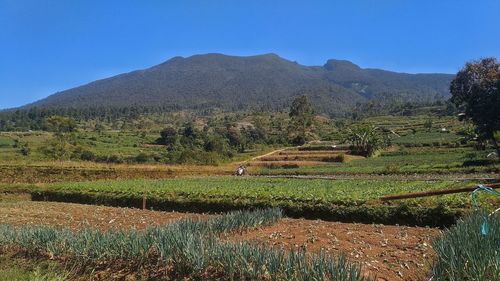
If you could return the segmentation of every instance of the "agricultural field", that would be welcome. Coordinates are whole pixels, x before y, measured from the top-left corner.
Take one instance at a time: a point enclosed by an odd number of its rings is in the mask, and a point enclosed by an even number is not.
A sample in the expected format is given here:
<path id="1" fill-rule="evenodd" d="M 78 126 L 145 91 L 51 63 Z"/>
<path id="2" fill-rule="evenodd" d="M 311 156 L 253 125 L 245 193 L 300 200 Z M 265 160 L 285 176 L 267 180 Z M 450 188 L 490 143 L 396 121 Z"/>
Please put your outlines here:
<path id="1" fill-rule="evenodd" d="M 79 155 L 83 152 L 87 153 L 92 156 L 93 162 L 120 164 L 130 162 L 133 164 L 143 164 L 147 165 L 158 164 L 158 159 L 162 157 L 165 153 L 165 146 L 154 144 L 160 134 L 156 131 L 149 131 L 145 132 L 135 131 L 113 131 L 95 132 L 81 131 L 73 134 L 70 138 L 70 143 L 76 150 L 74 157 L 71 157 L 71 162 L 80 163 L 84 165 L 91 160 Z M 0 132 L 0 164 L 8 163 L 13 165 L 17 164 L 22 165 L 27 163 L 32 164 L 42 162 L 62 162 L 53 159 L 44 152 L 47 145 L 54 137 L 52 133 L 39 131 L 33 132 Z M 237 154 L 231 161 L 238 161 L 251 158 L 266 152 L 269 148 L 259 146 L 251 151 Z M 29 149 L 29 155 L 24 155 L 21 151 L 21 145 L 26 145 Z M 146 157 L 137 157 L 142 154 Z M 67 158 L 64 162 L 68 162 Z"/>
<path id="2" fill-rule="evenodd" d="M 231 237 L 230 241 L 247 240 L 261 245 L 284 249 L 304 249 L 309 252 L 316 253 L 323 252 L 337 256 L 344 253 L 348 260 L 360 262 L 366 270 L 375 273 L 380 280 L 423 280 L 429 273 L 435 253 L 431 246 L 432 240 L 440 234 L 440 230 L 433 228 L 390 226 L 377 224 L 357 224 L 297 219 L 284 219 L 273 225 L 243 232 L 235 237 Z"/>
<path id="3" fill-rule="evenodd" d="M 452 116 L 437 116 L 429 112 L 420 112 L 422 113 L 410 116 L 396 116 L 390 115 L 374 116 L 370 117 L 363 121 L 371 123 L 378 127 L 381 127 L 389 129 L 397 134 L 401 136 L 412 134 L 415 131 L 428 131 L 441 132 L 444 128 L 447 132 L 456 133 L 464 125 L 463 122 L 458 121 L 456 117 Z M 431 120 L 431 124 L 430 128 L 425 128 L 425 123 Z"/>
<path id="4" fill-rule="evenodd" d="M 119 180 L 132 179 L 159 179 L 183 176 L 200 176 L 229 175 L 234 174 L 235 164 L 229 165 L 207 166 L 209 165 L 154 165 L 110 164 L 86 162 L 37 162 L 23 165 L 17 164 L 0 164 L 0 172 L 2 176 L 0 179 L 0 183 L 45 183 L 75 181 L 91 181 L 107 179 Z"/>
<path id="5" fill-rule="evenodd" d="M 494 254 L 486 249 L 495 243 L 498 222 L 497 217 L 489 217 L 491 230 L 486 239 L 473 234 L 481 228 L 477 217 L 472 217 L 452 228 L 444 231 L 433 228 L 330 222 L 325 221 L 284 218 L 279 210 L 273 209 L 229 213 L 221 216 L 203 216 L 185 213 L 171 213 L 123 208 L 87 206 L 75 204 L 25 201 L 0 205 L 0 213 L 6 213 L 0 225 L 0 257 L 9 259 L 1 264 L 0 273 L 12 280 L 19 278 L 40 278 L 36 280 L 107 280 L 111 279 L 146 280 L 189 278 L 204 280 L 224 279 L 267 280 L 310 280 L 311 276 L 320 280 L 423 280 L 432 275 L 439 280 L 446 277 L 448 273 L 443 266 L 450 262 L 462 262 L 463 260 L 451 261 L 444 251 L 448 247 L 457 247 L 449 237 L 463 235 L 459 228 L 466 228 L 477 239 L 482 239 L 486 262 L 474 265 L 464 274 L 482 274 L 485 278 L 479 280 L 496 280 L 493 264 L 486 259 Z M 35 262 L 23 258 L 28 253 L 39 257 Z M 469 254 L 475 249 L 461 249 Z M 50 258 L 50 266 L 44 260 Z"/>
<path id="6" fill-rule="evenodd" d="M 281 207 L 287 216 L 356 222 L 398 223 L 412 225 L 426 225 L 441 226 L 450 225 L 471 206 L 468 194 L 459 194 L 389 202 L 381 202 L 380 197 L 387 195 L 464 187 L 464 183 L 459 181 L 411 180 L 378 179 L 364 180 L 357 179 L 341 180 L 266 178 L 202 177 L 156 180 L 102 181 L 91 182 L 47 184 L 28 187 L 34 200 L 41 200 L 134 207 L 142 207 L 144 197 L 148 208 L 156 210 L 179 210 L 195 212 L 221 212 L 240 209 L 268 207 Z M 499 202 L 494 197 L 483 201 L 484 206 L 491 207 Z M 466 186 L 474 185 L 469 182 Z"/>
<path id="7" fill-rule="evenodd" d="M 8 55 L 0 64 L 0 281 L 500 281 L 500 73 L 498 23 L 499 1 L 463 1 L 457 5 L 435 4 L 431 1 L 378 1 L 375 6 L 355 1 L 138 1 L 132 5 L 116 1 L 53 1 L 47 6 L 33 1 L 0 1 L 1 36 L 0 53 Z"/>
<path id="8" fill-rule="evenodd" d="M 20 199 L 15 202 L 5 203 L 0 205 L 0 218 L 3 223 L 16 226 L 40 226 L 42 225 L 69 228 L 75 230 L 80 230 L 90 227 L 106 231 L 111 229 L 136 230 L 142 230 L 154 226 L 161 226 L 180 219 L 206 219 L 210 216 L 201 214 L 170 212 L 161 212 L 128 208 L 118 208 L 67 203 L 49 202 L 36 202 Z"/>
<path id="9" fill-rule="evenodd" d="M 483 239 L 478 211 L 474 212 L 470 192 L 390 201 L 381 200 L 384 196 L 457 189 L 498 181 L 499 162 L 486 156 L 494 150 L 476 150 L 472 144 L 463 142 L 458 132 L 463 124 L 448 116 L 433 120 L 431 129 L 424 127 L 425 116 L 403 118 L 386 116 L 369 119 L 376 126 L 392 132 L 391 145 L 380 150 L 371 158 L 354 154 L 347 143 L 340 143 L 341 131 L 331 130 L 331 140 L 313 142 L 300 146 L 260 146 L 235 154 L 231 160 L 213 165 L 166 165 L 155 161 L 154 155 L 165 154 L 165 147 L 153 144 L 159 133 L 149 132 L 141 134 L 130 131 L 78 132 L 74 145 L 87 148 L 97 158 L 118 154 L 124 162 L 116 163 L 75 160 L 53 161 L 43 153 L 44 144 L 54 138 L 49 132 L 0 133 L 0 274 L 10 279 L 57 280 L 154 280 L 312 280 L 427 280 L 432 276 L 437 280 L 452 280 L 447 269 L 451 263 L 462 274 L 460 280 L 473 280 L 472 272 L 482 274 L 480 280 L 495 280 L 498 274 L 496 263 L 484 258 L 483 262 L 466 267 L 467 261 L 447 255 L 450 251 L 473 255 L 473 247 L 460 248 L 453 237 L 462 237 L 462 245 L 469 239 L 460 235 L 467 232 L 473 244 L 486 240 L 483 251 L 493 257 L 486 247 L 497 244 L 496 229 Z M 479 208 L 488 214 L 500 206 L 500 197 L 480 194 L 478 198 Z M 247 169 L 243 177 L 232 176 L 238 165 L 245 165 Z M 141 163 L 134 160 L 141 152 L 154 158 Z M 490 229 L 497 226 L 498 214 L 488 217 Z M 23 143 L 29 143 L 30 154 L 24 157 L 20 152 Z"/>
<path id="10" fill-rule="evenodd" d="M 257 280 L 273 276 L 278 279 L 303 280 L 305 276 L 331 280 L 373 280 L 370 276 L 364 273 L 358 264 L 348 262 L 345 258 L 337 258 L 323 254 L 317 255 L 307 254 L 303 251 L 297 253 L 276 249 L 268 249 L 244 242 L 238 243 L 228 243 L 220 239 L 219 235 L 272 224 L 281 219 L 281 213 L 277 208 L 250 212 L 236 212 L 206 220 L 196 220 L 188 219 L 175 222 L 163 227 L 153 227 L 141 232 L 133 231 L 112 230 L 105 232 L 89 229 L 78 231 L 48 227 L 25 227 L 15 228 L 8 225 L 0 225 L 0 243 L 6 250 L 33 251 L 50 256 L 54 259 L 61 259 L 66 255 L 66 262 L 77 265 L 80 272 L 91 274 L 94 279 L 102 280 L 129 277 L 136 279 L 175 279 L 190 278 L 208 280 L 224 278 Z M 118 269 L 119 275 L 111 275 Z"/>
<path id="11" fill-rule="evenodd" d="M 343 163 L 324 163 L 329 165 L 323 165 L 296 167 L 296 169 L 277 167 L 251 170 L 256 174 L 269 175 L 326 175 L 349 174 L 353 175 L 358 174 L 398 174 L 402 175 L 415 174 L 472 174 L 479 173 L 496 175 L 500 170 L 500 164 L 494 159 L 487 159 L 486 156 L 493 150 L 479 151 L 469 147 L 448 148 L 446 147 L 395 147 L 395 148 L 382 152 L 376 157 L 356 159 Z"/>

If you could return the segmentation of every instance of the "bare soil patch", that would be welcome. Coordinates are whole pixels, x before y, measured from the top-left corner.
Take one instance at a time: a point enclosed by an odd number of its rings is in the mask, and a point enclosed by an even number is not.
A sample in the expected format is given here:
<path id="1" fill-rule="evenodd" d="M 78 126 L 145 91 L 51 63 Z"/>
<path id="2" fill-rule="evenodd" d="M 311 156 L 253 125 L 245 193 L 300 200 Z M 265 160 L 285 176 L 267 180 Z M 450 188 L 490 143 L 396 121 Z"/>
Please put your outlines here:
<path id="1" fill-rule="evenodd" d="M 68 203 L 46 202 L 27 202 L 7 203 L 0 203 L 0 222 L 17 226 L 36 225 L 45 225 L 61 227 L 68 227 L 72 229 L 80 229 L 88 227 L 104 230 L 108 230 L 113 228 L 122 229 L 143 229 L 149 226 L 159 226 L 167 224 L 179 219 L 188 218 L 196 218 L 205 219 L 209 215 L 187 213 L 169 212 L 163 212 L 137 209 L 109 207 Z"/>
<path id="2" fill-rule="evenodd" d="M 284 219 L 272 226 L 249 231 L 227 238 L 232 241 L 247 240 L 253 242 L 288 249 L 296 249 L 303 248 L 311 252 L 317 252 L 324 251 L 337 256 L 341 252 L 345 253 L 350 261 L 360 262 L 367 271 L 377 274 L 379 280 L 424 280 L 429 272 L 432 258 L 435 254 L 431 246 L 431 240 L 441 232 L 437 229 L 430 228 L 358 224 L 306 220 L 302 219 Z"/>

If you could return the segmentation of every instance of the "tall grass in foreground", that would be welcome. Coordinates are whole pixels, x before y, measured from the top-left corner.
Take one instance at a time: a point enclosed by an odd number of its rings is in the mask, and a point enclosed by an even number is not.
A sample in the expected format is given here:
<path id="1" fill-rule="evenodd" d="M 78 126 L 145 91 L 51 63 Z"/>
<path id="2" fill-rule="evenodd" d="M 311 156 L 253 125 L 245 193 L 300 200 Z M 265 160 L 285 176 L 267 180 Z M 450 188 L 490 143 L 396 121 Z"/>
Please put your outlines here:
<path id="1" fill-rule="evenodd" d="M 467 280 L 484 281 L 500 280 L 500 214 L 495 214 L 488 218 L 488 233 L 483 237 L 481 230 L 485 214 L 480 212 L 476 212 L 449 229 L 444 234 L 433 241 L 433 246 L 437 254 L 437 259 L 433 270 L 434 280 L 467 281 Z"/>
<path id="2" fill-rule="evenodd" d="M 217 276 L 206 276 L 212 274 L 222 274 L 224 279 L 239 280 L 370 280 L 363 276 L 359 266 L 348 263 L 343 256 L 335 258 L 325 254 L 311 255 L 304 252 L 291 252 L 259 246 L 244 242 L 240 243 L 227 243 L 220 240 L 219 234 L 274 223 L 282 217 L 281 209 L 267 209 L 265 210 L 232 212 L 226 215 L 205 221 L 188 219 L 179 221 L 163 227 L 150 228 L 144 231 L 132 231 L 128 232 L 116 230 L 105 232 L 87 229 L 76 232 L 69 230 L 46 227 L 26 227 L 16 228 L 6 225 L 0 225 L 0 246 L 14 246 L 52 256 L 70 256 L 76 261 L 91 262 L 96 263 L 102 261 L 112 262 L 116 260 L 134 260 L 143 264 L 149 261 L 156 265 L 159 259 L 161 266 L 175 266 L 178 276 L 187 276 L 197 279 L 213 279 Z"/>
<path id="3" fill-rule="evenodd" d="M 47 272 L 47 270 L 43 270 L 38 268 L 33 271 L 29 271 L 16 267 L 6 269 L 0 269 L 0 276 L 2 281 L 18 281 L 22 280 L 29 281 L 67 281 L 66 277 L 59 275 L 55 273 Z"/>

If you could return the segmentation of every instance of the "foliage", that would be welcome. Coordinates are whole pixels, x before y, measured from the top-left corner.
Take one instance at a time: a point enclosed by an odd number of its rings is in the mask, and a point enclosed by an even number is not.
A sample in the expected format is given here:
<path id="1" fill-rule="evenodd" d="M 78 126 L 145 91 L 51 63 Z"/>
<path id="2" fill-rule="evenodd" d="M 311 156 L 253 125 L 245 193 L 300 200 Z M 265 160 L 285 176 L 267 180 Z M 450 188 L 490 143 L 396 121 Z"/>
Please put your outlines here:
<path id="1" fill-rule="evenodd" d="M 498 114 L 498 108 L 500 108 L 500 65 L 495 58 L 486 58 L 479 61 L 471 62 L 466 64 L 463 69 L 458 72 L 456 77 L 452 82 L 450 88 L 452 95 L 452 100 L 456 106 L 465 110 L 465 116 L 473 121 L 481 135 L 492 141 L 497 150 L 497 154 L 500 159 L 500 150 L 493 134 L 500 129 L 500 114 Z"/>
<path id="2" fill-rule="evenodd" d="M 384 140 L 382 135 L 378 131 L 376 127 L 372 125 L 368 124 L 358 124 L 349 127 L 347 133 L 345 141 L 351 144 L 355 154 L 361 154 L 370 157 L 378 150 L 384 146 Z"/>
<path id="3" fill-rule="evenodd" d="M 28 271 L 23 269 L 19 267 L 14 266 L 9 268 L 3 269 L 0 268 L 0 276 L 2 276 L 2 281 L 18 281 L 22 280 L 31 281 L 64 281 L 68 280 L 64 275 L 60 275 L 52 272 L 46 269 L 38 268 L 32 271 Z"/>
<path id="4" fill-rule="evenodd" d="M 291 124 L 290 131 L 292 143 L 296 145 L 300 145 L 304 144 L 307 140 L 306 135 L 307 130 L 312 126 L 315 110 L 313 106 L 309 101 L 308 96 L 299 96 L 294 99 L 290 108 L 289 115 L 291 119 Z"/>
<path id="5" fill-rule="evenodd" d="M 24 156 L 29 156 L 31 152 L 31 148 L 30 148 L 28 143 L 24 142 L 22 142 L 18 144 L 19 150 L 20 153 Z"/>
<path id="6" fill-rule="evenodd" d="M 433 241 L 433 247 L 437 254 L 437 258 L 433 268 L 434 280 L 447 280 L 451 281 L 474 280 L 483 281 L 500 280 L 500 261 L 499 257 L 500 241 L 500 217 L 498 214 L 488 217 L 488 232 L 486 236 L 482 235 L 481 231 L 484 218 L 487 214 L 480 212 L 477 212 L 465 218 L 454 226 L 447 230 L 440 236 Z"/>
<path id="7" fill-rule="evenodd" d="M 166 146 L 166 152 L 163 160 L 167 163 L 215 164 L 225 160 L 231 159 L 236 153 L 244 153 L 249 146 L 253 147 L 258 143 L 265 143 L 269 141 L 263 128 L 257 129 L 250 125 L 246 127 L 240 126 L 232 122 L 226 122 L 224 126 L 204 126 L 201 131 L 193 122 L 187 122 L 181 127 L 176 129 L 170 126 L 164 129 L 160 133 L 160 138 L 155 142 Z"/>
<path id="8" fill-rule="evenodd" d="M 43 149 L 43 153 L 47 156 L 52 159 L 59 160 L 65 160 L 69 159 L 72 154 L 72 150 L 73 146 L 69 143 L 68 137 L 64 135 L 57 137 L 49 141 Z"/>
<path id="9" fill-rule="evenodd" d="M 84 183 L 69 183 L 49 185 L 33 191 L 32 196 L 34 200 L 49 200 L 98 204 L 140 207 L 146 185 L 148 205 L 155 209 L 215 212 L 273 206 L 281 207 L 287 215 L 293 216 L 346 221 L 431 225 L 450 225 L 468 206 L 468 197 L 461 194 L 408 200 L 391 204 L 382 204 L 378 201 L 379 197 L 386 195 L 449 188 L 463 185 L 450 181 L 413 181 L 409 182 L 402 180 L 336 180 L 286 179 L 262 179 L 256 178 L 244 179 L 225 177 L 201 178 L 173 179 L 157 181 L 136 180 L 130 181 L 103 181 Z"/>
<path id="10" fill-rule="evenodd" d="M 168 126 L 160 132 L 160 138 L 156 141 L 157 143 L 162 145 L 166 145 L 169 150 L 170 150 L 177 144 L 178 140 L 178 134 L 176 129 L 171 126 Z"/>
<path id="11" fill-rule="evenodd" d="M 482 163 L 470 163 L 473 165 L 463 165 L 468 159 L 467 155 L 472 152 L 478 153 L 476 159 L 487 160 L 486 156 L 491 150 L 478 152 L 470 147 L 447 147 L 440 144 L 446 144 L 446 141 L 440 141 L 433 136 L 427 135 L 423 136 L 419 133 L 416 134 L 417 139 L 401 138 L 406 147 L 397 151 L 383 152 L 377 157 L 367 158 L 350 161 L 341 165 L 326 165 L 310 167 L 303 167 L 295 169 L 263 169 L 258 171 L 259 174 L 272 175 L 357 175 L 367 174 L 398 175 L 402 176 L 413 174 L 434 174 L 438 177 L 441 177 L 435 174 L 441 174 L 460 173 L 464 174 L 483 173 L 496 173 L 500 172 L 500 164 L 492 162 Z M 436 133 L 440 136 L 448 136 L 452 134 Z M 418 139 L 426 142 L 421 144 Z M 433 146 L 434 142 L 439 145 Z M 409 142 L 415 140 L 415 143 Z"/>
<path id="12" fill-rule="evenodd" d="M 428 130 L 426 131 L 430 131 L 432 129 L 433 123 L 432 119 L 428 119 L 424 124 L 424 128 Z"/>
<path id="13" fill-rule="evenodd" d="M 389 97 L 396 96 L 395 100 L 407 101 L 432 100 L 436 97 L 446 97 L 448 84 L 452 76 L 445 74 L 424 74 L 414 75 L 369 69 L 363 69 L 349 62 L 330 60 L 322 67 L 314 66 L 308 67 L 284 59 L 274 54 L 270 54 L 247 57 L 237 57 L 218 54 L 208 54 L 182 58 L 177 57 L 143 71 L 138 71 L 112 77 L 98 82 L 67 90 L 30 105 L 27 109 L 37 106 L 43 111 L 56 108 L 73 109 L 86 116 L 95 107 L 108 108 L 104 112 L 119 111 L 134 104 L 152 108 L 162 107 L 167 111 L 179 111 L 188 109 L 202 111 L 217 109 L 225 111 L 236 111 L 269 109 L 274 110 L 281 109 L 290 103 L 295 95 L 307 95 L 320 113 L 341 115 L 357 104 L 382 96 Z M 383 101 L 388 98 L 378 98 Z M 136 111 L 130 114 L 141 113 Z"/>
<path id="14" fill-rule="evenodd" d="M 56 116 L 51 116 L 45 120 L 45 129 L 49 131 L 54 132 L 54 138 L 50 141 L 46 145 L 43 150 L 46 155 L 51 158 L 60 160 L 65 159 L 69 159 L 72 153 L 73 146 L 70 142 L 74 135 L 70 134 L 76 131 L 76 121 L 70 117 Z"/>
<path id="15" fill-rule="evenodd" d="M 68 133 L 74 132 L 76 129 L 76 121 L 73 119 L 69 117 L 59 116 L 51 116 L 45 120 L 45 129 L 48 131 L 54 132 L 56 136 L 59 136 Z"/>
<path id="16" fill-rule="evenodd" d="M 172 223 L 164 227 L 149 228 L 145 232 L 135 231 L 127 232 L 116 230 L 105 232 L 87 229 L 77 232 L 46 227 L 25 227 L 18 229 L 0 224 L 0 245 L 16 245 L 28 250 L 34 250 L 57 257 L 69 253 L 77 262 L 93 260 L 95 264 L 104 260 L 130 260 L 141 261 L 142 266 L 150 266 L 147 261 L 154 261 L 165 266 L 172 265 L 179 275 L 197 279 L 207 274 L 210 268 L 223 273 L 224 277 L 233 280 L 255 280 L 269 278 L 273 280 L 308 280 L 312 277 L 318 280 L 370 280 L 362 275 L 360 267 L 347 262 L 343 256 L 337 259 L 327 255 L 307 255 L 303 252 L 289 252 L 261 247 L 246 243 L 225 243 L 217 237 L 222 233 L 274 223 L 281 218 L 281 212 L 275 208 L 250 212 L 236 212 L 204 221 L 188 219 Z"/>

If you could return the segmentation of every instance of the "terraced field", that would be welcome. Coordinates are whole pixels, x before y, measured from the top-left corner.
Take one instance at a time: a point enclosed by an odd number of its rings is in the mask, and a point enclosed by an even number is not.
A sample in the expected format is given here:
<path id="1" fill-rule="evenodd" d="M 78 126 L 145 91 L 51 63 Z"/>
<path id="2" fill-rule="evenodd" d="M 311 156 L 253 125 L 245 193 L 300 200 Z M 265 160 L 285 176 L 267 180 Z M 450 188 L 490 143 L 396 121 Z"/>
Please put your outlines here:
<path id="1" fill-rule="evenodd" d="M 466 212 L 470 205 L 469 195 L 459 194 L 391 202 L 380 202 L 379 197 L 386 195 L 460 187 L 465 185 L 458 181 L 438 181 L 378 179 L 368 180 L 323 180 L 275 178 L 277 179 L 258 178 L 209 177 L 161 180 L 103 181 L 45 185 L 35 188 L 32 192 L 32 197 L 36 200 L 42 200 L 136 207 L 141 207 L 145 197 L 149 208 L 160 210 L 170 210 L 204 212 L 219 212 L 238 209 L 248 209 L 263 207 L 281 207 L 287 215 L 294 217 L 320 218 L 328 220 L 387 223 L 391 224 L 430 225 L 444 226 L 454 223 L 457 217 Z M 494 201 L 484 201 L 485 206 L 498 204 L 499 200 L 491 199 Z"/>
<path id="2" fill-rule="evenodd" d="M 80 275 L 98 280 L 156 278 L 211 280 L 225 279 L 266 280 L 311 280 L 311 275 L 318 280 L 348 280 L 350 274 L 357 280 L 369 279 L 376 272 L 380 280 L 428 280 L 433 274 L 437 280 L 446 280 L 450 263 L 462 274 L 458 280 L 476 280 L 466 274 L 481 274 L 481 280 L 497 280 L 499 263 L 493 259 L 496 254 L 488 249 L 498 244 L 497 228 L 490 231 L 487 235 L 481 234 L 482 224 L 488 220 L 490 227 L 498 228 L 498 215 L 484 216 L 479 212 L 474 212 L 469 193 L 382 202 L 381 196 L 466 187 L 499 180 L 500 163 L 486 156 L 493 150 L 478 151 L 470 144 L 462 143 L 457 133 L 460 125 L 454 118 L 434 118 L 431 129 L 424 128 L 425 116 L 403 118 L 395 116 L 373 118 L 370 122 L 392 134 L 392 145 L 371 158 L 350 155 L 348 145 L 339 145 L 334 142 L 318 142 L 299 147 L 282 148 L 270 153 L 272 147 L 239 154 L 232 163 L 210 166 L 143 164 L 110 164 L 86 162 L 57 162 L 45 161 L 39 149 L 47 134 L 29 133 L 24 138 L 34 148 L 32 158 L 20 158 L 14 142 L 16 136 L 6 132 L 0 136 L 0 176 L 0 248 L 0 259 L 14 259 L 27 253 L 64 265 L 77 265 Z M 110 150 L 130 156 L 143 146 L 153 152 L 164 148 L 148 145 L 154 136 L 141 137 L 131 134 L 112 133 L 85 138 L 88 145 L 96 144 L 95 153 L 104 154 Z M 500 207 L 500 197 L 482 194 L 478 196 L 480 209 L 487 214 Z M 240 163 L 247 163 L 250 176 L 240 177 L 229 176 Z M 480 262 L 472 264 L 462 256 L 472 256 Z M 458 219 L 472 213 L 472 218 L 457 224 Z M 220 215 L 234 210 L 245 210 L 237 214 Z M 112 141 L 121 138 L 118 149 Z M 73 275 L 66 275 L 72 280 L 83 280 Z M 33 276 L 33 270 L 29 269 L 23 274 Z M 280 209 L 251 212 L 271 207 Z M 1 267 L 0 274 L 12 274 Z M 452 227 L 448 231 L 432 227 Z M 480 248 L 485 257 L 475 252 Z M 173 259 L 181 262 L 175 264 L 169 263 Z"/>
<path id="3" fill-rule="evenodd" d="M 448 174 L 452 173 L 459 174 L 490 173 L 493 177 L 500 172 L 500 163 L 494 159 L 487 160 L 486 156 L 493 150 L 477 151 L 470 147 L 460 147 L 456 148 L 440 147 L 397 147 L 390 150 L 382 152 L 378 157 L 353 159 L 344 163 L 325 163 L 325 165 L 308 166 L 306 165 L 298 167 L 295 169 L 283 169 L 279 167 L 274 167 L 252 171 L 256 174 L 267 175 L 328 175 L 345 174 L 349 175 L 364 174 L 389 174 L 393 175 L 424 174 L 434 173 L 435 174 Z M 350 156 L 346 155 L 346 159 Z"/>
<path id="4" fill-rule="evenodd" d="M 253 159 L 246 164 L 252 168 L 249 170 L 254 173 L 257 169 L 251 167 L 275 169 L 283 168 L 286 169 L 291 169 L 303 167 L 311 167 L 322 166 L 334 163 L 341 163 L 364 158 L 364 157 L 349 154 L 348 146 L 342 145 L 336 145 L 331 142 L 318 142 L 293 148 L 281 149 L 271 153 Z"/>

